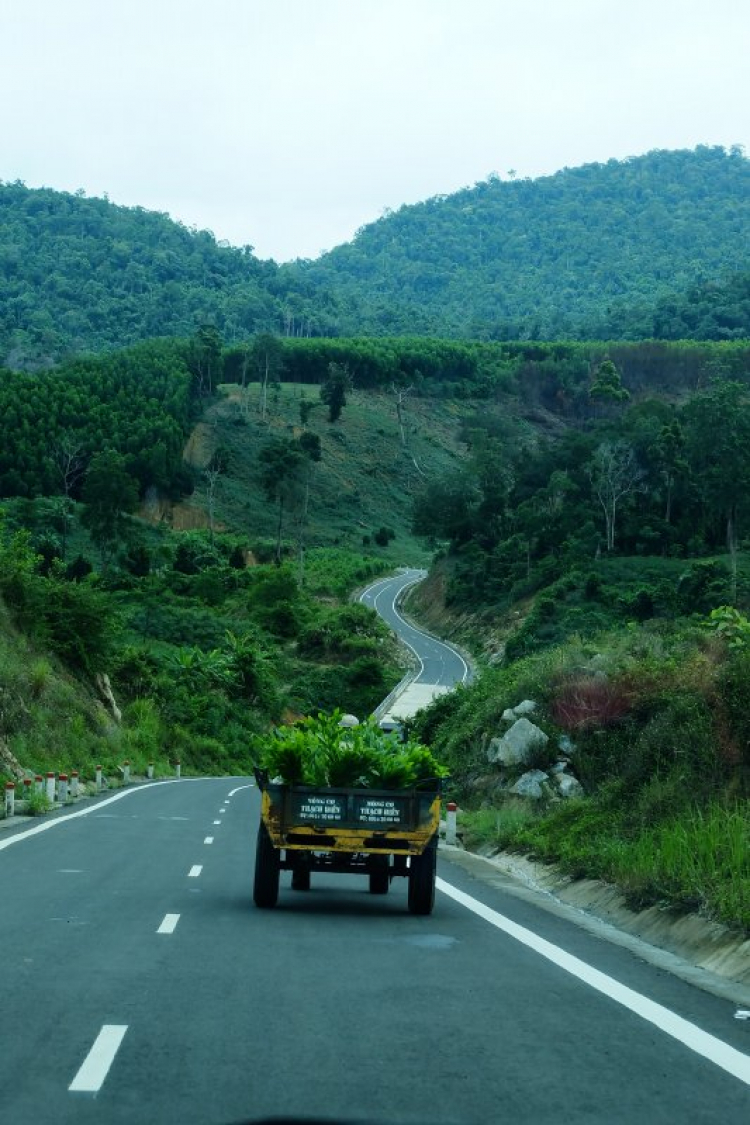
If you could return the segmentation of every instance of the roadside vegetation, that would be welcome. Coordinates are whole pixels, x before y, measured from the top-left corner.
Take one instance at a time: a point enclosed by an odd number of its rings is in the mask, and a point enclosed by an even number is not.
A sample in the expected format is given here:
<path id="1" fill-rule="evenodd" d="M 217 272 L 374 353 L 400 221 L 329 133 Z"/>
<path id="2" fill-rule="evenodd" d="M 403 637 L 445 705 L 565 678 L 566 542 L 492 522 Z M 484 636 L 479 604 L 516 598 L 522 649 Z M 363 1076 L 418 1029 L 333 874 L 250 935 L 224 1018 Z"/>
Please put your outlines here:
<path id="1" fill-rule="evenodd" d="M 467 844 L 528 852 L 542 860 L 554 861 L 573 877 L 596 877 L 618 884 L 634 907 L 657 904 L 695 910 L 750 932 L 750 624 L 744 614 L 727 607 L 707 613 L 687 615 L 677 621 L 630 622 L 591 631 L 586 637 L 572 629 L 566 640 L 539 648 L 533 654 L 485 668 L 474 685 L 441 699 L 419 716 L 411 728 L 449 767 Z M 550 738 L 533 762 L 518 767 L 517 776 L 531 768 L 547 769 L 561 758 L 583 785 L 585 796 L 563 802 L 552 796 L 534 802 L 509 793 L 514 776 L 502 778 L 486 757 L 491 738 L 504 734 L 503 712 L 527 698 L 539 705 L 532 719 Z"/>
<path id="2" fill-rule="evenodd" d="M 678 253 L 665 237 L 654 273 L 634 261 L 636 297 L 604 298 L 608 280 L 583 270 L 587 288 L 567 292 L 564 322 L 555 319 L 562 287 L 557 264 L 534 278 L 556 296 L 537 321 L 522 303 L 539 299 L 525 281 L 498 322 L 477 298 L 478 263 L 426 297 L 418 254 L 390 270 L 401 304 L 371 283 L 368 247 L 400 254 L 415 219 L 429 218 L 443 248 L 461 244 L 467 202 L 522 226 L 533 195 L 575 213 L 580 185 L 614 177 L 626 195 L 644 170 L 654 182 L 691 168 L 700 182 L 724 185 L 721 215 L 706 189 L 696 203 L 738 245 L 734 201 L 748 166 L 739 152 L 701 151 L 572 172 L 537 183 L 489 184 L 386 217 L 325 261 L 280 269 L 144 213 L 115 209 L 121 249 L 147 232 L 151 241 L 108 276 L 103 262 L 60 257 L 60 272 L 83 270 L 100 280 L 84 308 L 75 284 L 76 309 L 49 308 L 31 296 L 31 273 L 55 245 L 57 194 L 0 184 L 22 252 L 5 279 L 13 321 L 0 323 L 0 345 L 12 370 L 0 371 L 0 497 L 0 779 L 31 771 L 103 768 L 113 778 L 126 758 L 137 775 L 153 760 L 158 777 L 180 760 L 186 773 L 248 772 L 270 730 L 337 708 L 365 717 L 401 677 L 400 655 L 376 615 L 350 599 L 358 588 L 397 565 L 433 565 L 429 579 L 413 597 L 412 611 L 475 652 L 483 669 L 474 685 L 438 701 L 414 723 L 414 735 L 450 767 L 467 840 L 523 851 L 620 885 L 634 904 L 655 902 L 693 909 L 750 931 L 750 624 L 750 350 L 746 276 L 718 277 L 725 253 L 704 224 L 702 248 L 716 269 L 690 288 L 695 253 L 674 294 L 661 287 Z M 535 765 L 547 769 L 562 755 L 585 794 L 565 802 L 518 800 L 486 760 L 489 741 L 503 732 L 502 712 L 528 698 L 549 741 Z M 110 205 L 66 197 L 63 226 L 91 217 L 90 253 L 101 256 Z M 150 277 L 174 253 L 169 292 Z M 554 240 L 556 263 L 582 247 L 558 252 L 567 228 L 564 215 Z M 31 229 L 25 207 L 36 199 L 48 208 Z M 565 342 L 538 339 L 566 327 Z"/>
<path id="3" fill-rule="evenodd" d="M 13 760 L 28 772 L 76 769 L 89 776 L 98 763 L 114 778 L 126 758 L 135 774 L 145 774 L 148 762 L 155 762 L 155 774 L 170 772 L 178 759 L 187 773 L 247 773 L 253 763 L 252 739 L 286 718 L 340 706 L 353 713 L 368 714 L 401 676 L 401 666 L 390 634 L 371 610 L 347 600 L 349 589 L 382 571 L 387 563 L 330 549 L 310 552 L 310 587 L 299 585 L 295 563 L 245 565 L 245 549 L 232 537 L 210 539 L 207 533 L 153 533 L 148 557 L 159 561 L 145 573 L 126 555 L 76 578 L 61 566 L 49 566 L 34 549 L 28 530 L 17 529 L 7 513 L 0 531 L 0 738 L 5 754 L 0 769 L 2 780 L 9 779 Z"/>

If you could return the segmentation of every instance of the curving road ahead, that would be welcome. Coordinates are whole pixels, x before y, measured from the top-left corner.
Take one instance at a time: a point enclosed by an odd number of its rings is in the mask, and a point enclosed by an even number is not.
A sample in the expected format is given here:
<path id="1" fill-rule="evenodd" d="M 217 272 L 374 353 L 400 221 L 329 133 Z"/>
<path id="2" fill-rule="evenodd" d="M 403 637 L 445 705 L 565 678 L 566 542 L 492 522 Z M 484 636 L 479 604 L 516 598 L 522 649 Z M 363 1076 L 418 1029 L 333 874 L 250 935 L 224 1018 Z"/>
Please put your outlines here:
<path id="1" fill-rule="evenodd" d="M 365 589 L 360 596 L 360 602 L 375 610 L 411 651 L 418 662 L 416 673 L 408 678 L 408 682 L 399 686 L 377 711 L 379 718 L 398 717 L 407 718 L 436 697 L 453 689 L 459 684 L 470 683 L 472 676 L 471 669 L 464 658 L 454 647 L 431 636 L 407 621 L 397 608 L 405 592 L 426 577 L 426 570 L 405 569 L 399 574 L 378 580 Z"/>
<path id="2" fill-rule="evenodd" d="M 293 891 L 285 875 L 277 909 L 255 910 L 250 899 L 260 795 L 248 777 L 158 782 L 131 787 L 30 825 L 22 818 L 0 824 L 0 1122 L 19 1125 L 220 1125 L 268 1120 L 395 1125 L 708 1125 L 747 1125 L 750 1115 L 750 990 L 677 966 L 666 956 L 531 891 L 473 855 L 440 849 L 435 913 L 421 917 L 407 912 L 406 880 L 395 880 L 388 895 L 370 895 L 366 877 L 319 873 L 306 893 Z M 371 586 L 362 598 L 396 623 L 421 663 L 417 686 L 446 689 L 469 676 L 460 655 L 406 623 L 397 610 L 398 594 L 420 574 L 413 571 Z"/>
<path id="3" fill-rule="evenodd" d="M 307 892 L 293 892 L 284 876 L 277 909 L 257 910 L 250 899 L 260 795 L 248 778 L 153 783 L 130 788 L 29 828 L 27 822 L 0 828 L 0 996 L 0 1120 L 10 1125 L 224 1125 L 265 1119 L 421 1125 L 716 1125 L 747 1125 L 750 1115 L 750 1024 L 734 1018 L 741 996 L 712 996 L 536 902 L 474 856 L 451 862 L 441 851 L 435 913 L 425 918 L 407 913 L 405 880 L 396 880 L 387 896 L 369 894 L 366 878 L 320 873 Z"/>

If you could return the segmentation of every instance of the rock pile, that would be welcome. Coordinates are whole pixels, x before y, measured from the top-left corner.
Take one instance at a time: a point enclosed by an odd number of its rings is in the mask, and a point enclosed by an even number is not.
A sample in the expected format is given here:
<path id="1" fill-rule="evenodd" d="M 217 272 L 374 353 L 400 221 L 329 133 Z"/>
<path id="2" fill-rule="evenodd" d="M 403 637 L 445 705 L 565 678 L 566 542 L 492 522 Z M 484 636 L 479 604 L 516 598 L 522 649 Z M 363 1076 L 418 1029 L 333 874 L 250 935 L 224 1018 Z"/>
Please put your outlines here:
<path id="1" fill-rule="evenodd" d="M 503 734 L 491 739 L 487 751 L 487 761 L 498 768 L 499 775 L 493 789 L 533 800 L 545 798 L 568 798 L 584 796 L 584 788 L 571 771 L 571 756 L 575 747 L 565 735 L 557 743 L 557 760 L 548 768 L 531 768 L 517 777 L 519 768 L 550 757 L 549 736 L 527 717 L 539 709 L 533 700 L 524 700 L 516 706 L 503 711 L 502 720 L 511 724 Z"/>

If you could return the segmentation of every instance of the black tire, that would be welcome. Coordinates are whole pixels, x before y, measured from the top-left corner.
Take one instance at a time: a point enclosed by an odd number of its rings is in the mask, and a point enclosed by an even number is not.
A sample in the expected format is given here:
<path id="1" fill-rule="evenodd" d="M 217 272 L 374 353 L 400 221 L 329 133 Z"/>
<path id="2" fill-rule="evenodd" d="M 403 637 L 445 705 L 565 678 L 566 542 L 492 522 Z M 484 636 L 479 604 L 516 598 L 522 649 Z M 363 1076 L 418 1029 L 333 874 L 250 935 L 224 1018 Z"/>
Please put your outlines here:
<path id="1" fill-rule="evenodd" d="M 291 889 L 297 891 L 309 891 L 311 883 L 311 872 L 309 864 L 305 859 L 301 860 L 297 859 L 292 869 Z"/>
<path id="2" fill-rule="evenodd" d="M 374 894 L 383 895 L 388 893 L 390 884 L 388 857 L 377 857 L 377 867 L 369 872 L 369 893 Z"/>
<path id="3" fill-rule="evenodd" d="M 428 915 L 432 913 L 434 902 L 437 852 L 436 841 L 431 841 L 425 850 L 420 856 L 411 856 L 408 880 L 408 908 L 411 913 L 421 915 Z"/>
<path id="4" fill-rule="evenodd" d="M 261 908 L 270 908 L 276 905 L 278 898 L 280 875 L 280 851 L 274 847 L 265 825 L 261 822 L 259 826 L 256 848 L 255 872 L 253 897 L 255 905 Z"/>

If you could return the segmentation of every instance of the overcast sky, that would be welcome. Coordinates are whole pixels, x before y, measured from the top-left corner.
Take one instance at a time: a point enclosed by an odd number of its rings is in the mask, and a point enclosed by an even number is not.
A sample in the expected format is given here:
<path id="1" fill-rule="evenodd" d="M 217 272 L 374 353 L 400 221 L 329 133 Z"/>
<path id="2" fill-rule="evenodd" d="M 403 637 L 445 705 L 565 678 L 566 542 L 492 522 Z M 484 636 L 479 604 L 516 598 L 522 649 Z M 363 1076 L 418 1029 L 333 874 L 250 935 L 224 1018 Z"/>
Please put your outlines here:
<path id="1" fill-rule="evenodd" d="M 108 196 L 114 202 L 160 210 L 238 245 L 251 244 L 262 258 L 312 257 L 352 237 L 358 227 L 390 209 L 484 180 L 491 172 L 533 177 L 578 164 L 703 143 L 750 146 L 750 4 L 745 0 L 0 0 L 0 179 Z"/>

